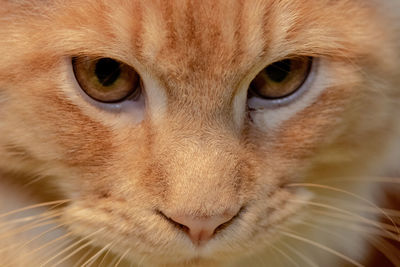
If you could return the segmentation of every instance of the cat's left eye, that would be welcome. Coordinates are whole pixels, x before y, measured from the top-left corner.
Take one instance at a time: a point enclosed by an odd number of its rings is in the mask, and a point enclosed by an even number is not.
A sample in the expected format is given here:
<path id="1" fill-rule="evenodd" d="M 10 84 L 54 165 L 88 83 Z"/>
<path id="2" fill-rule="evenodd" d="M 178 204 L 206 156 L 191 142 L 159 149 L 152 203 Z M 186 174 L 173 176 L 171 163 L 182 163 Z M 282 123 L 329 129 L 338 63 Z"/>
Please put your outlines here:
<path id="1" fill-rule="evenodd" d="M 297 93 L 303 86 L 311 72 L 312 62 L 312 58 L 304 56 L 305 57 L 298 57 L 286 59 L 272 63 L 261 71 L 252 81 L 249 88 L 249 98 L 257 98 L 259 104 L 269 105 L 274 103 L 283 104 L 289 101 L 291 97 Z M 258 107 L 252 105 L 253 102 L 249 102 L 249 108 L 256 108 Z"/>
<path id="2" fill-rule="evenodd" d="M 131 67 L 119 61 L 109 58 L 76 57 L 72 59 L 72 64 L 76 80 L 84 92 L 93 99 L 105 103 L 114 103 L 121 102 L 127 99 L 137 99 L 141 92 L 140 83 L 140 78 L 137 72 Z"/>

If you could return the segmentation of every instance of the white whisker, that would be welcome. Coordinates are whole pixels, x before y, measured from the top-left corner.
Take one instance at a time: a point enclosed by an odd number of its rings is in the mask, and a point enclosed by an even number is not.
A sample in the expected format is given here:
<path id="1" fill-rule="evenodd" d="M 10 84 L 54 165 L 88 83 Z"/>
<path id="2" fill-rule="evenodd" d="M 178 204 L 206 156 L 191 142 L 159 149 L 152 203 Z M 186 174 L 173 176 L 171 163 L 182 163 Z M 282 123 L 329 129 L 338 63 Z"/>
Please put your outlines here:
<path id="1" fill-rule="evenodd" d="M 110 245 L 110 246 L 107 250 L 101 261 L 98 266 L 99 266 L 99 267 L 103 265 L 103 264 L 106 260 L 106 259 L 109 255 L 112 249 L 117 243 L 119 241 L 114 241 L 112 245 Z"/>
<path id="2" fill-rule="evenodd" d="M 3 239 L 7 237 L 14 236 L 14 235 L 33 230 L 33 229 L 48 225 L 53 224 L 58 222 L 50 217 L 49 218 L 45 218 L 41 220 L 38 221 L 40 222 L 33 222 L 16 228 L 9 231 L 8 231 L 2 235 L 0 235 L 0 239 Z M 55 215 L 52 217 L 56 217 L 60 215 Z"/>
<path id="3" fill-rule="evenodd" d="M 100 229 L 94 232 L 89 235 L 82 238 L 78 241 L 64 249 L 49 259 L 44 263 L 42 264 L 43 266 L 47 264 L 64 253 L 71 249 L 80 243 L 88 239 L 94 235 L 104 230 L 105 229 Z M 65 260 L 74 255 L 84 248 L 92 243 L 93 243 L 93 241 L 89 241 L 84 245 L 79 248 L 72 253 L 65 257 L 55 264 L 52 266 L 55 266 L 61 263 Z"/>
<path id="4" fill-rule="evenodd" d="M 287 249 L 291 251 L 300 258 L 308 265 L 306 266 L 313 267 L 320 267 L 309 258 L 305 255 L 296 249 L 285 242 L 281 241 L 280 240 L 281 245 L 285 246 Z"/>
<path id="5" fill-rule="evenodd" d="M 352 229 L 357 231 L 366 232 L 373 234 L 377 234 L 393 240 L 399 242 L 397 235 L 388 231 L 383 231 L 381 227 L 377 227 L 376 224 L 380 222 L 376 222 L 372 224 L 364 221 L 362 222 L 354 221 L 356 220 L 354 217 L 343 214 L 333 214 L 328 212 L 320 211 L 313 211 L 311 212 L 331 218 L 326 220 L 319 219 L 319 222 L 323 222 L 330 225 L 336 226 L 340 226 Z M 335 222 L 333 219 L 337 219 L 340 221 Z M 343 220 L 347 220 L 345 224 Z M 375 227 L 369 227 L 373 225 Z"/>
<path id="6" fill-rule="evenodd" d="M 0 252 L 4 250 L 10 249 L 14 249 L 16 248 L 21 249 L 27 246 L 33 242 L 39 239 L 45 235 L 60 228 L 64 226 L 66 224 L 62 224 L 55 226 L 39 234 L 33 238 L 21 244 L 22 243 L 18 243 L 2 249 L 0 249 Z"/>
<path id="7" fill-rule="evenodd" d="M 71 199 L 64 199 L 66 200 L 61 200 L 53 201 L 32 205 L 15 210 L 11 211 L 6 213 L 0 214 L 0 219 L 12 215 L 25 211 L 32 209 L 49 206 L 60 205 L 67 203 L 71 201 Z"/>
<path id="8" fill-rule="evenodd" d="M 347 210 L 342 209 L 334 207 L 330 205 L 310 201 L 294 200 L 289 200 L 287 201 L 297 203 L 322 208 L 334 211 L 341 213 L 346 214 L 355 218 L 357 218 L 366 223 L 372 224 L 381 229 L 389 234 L 391 233 L 390 231 L 385 228 L 392 228 L 393 226 L 389 225 L 392 227 L 387 227 L 387 225 L 379 223 L 375 221 L 366 218 L 358 214 L 353 213 Z"/>
<path id="9" fill-rule="evenodd" d="M 96 253 L 91 257 L 84 263 L 80 266 L 82 267 L 86 267 L 86 266 L 88 267 L 94 263 L 101 255 L 104 252 L 114 243 L 112 242 L 105 246 Z"/>
<path id="10" fill-rule="evenodd" d="M 117 262 L 114 266 L 114 267 L 118 267 L 121 262 L 123 261 L 126 256 L 130 251 L 132 249 L 128 248 L 130 249 L 126 250 L 127 251 L 123 254 L 121 256 Z"/>
<path id="11" fill-rule="evenodd" d="M 281 227 L 277 227 L 281 229 L 280 232 L 282 235 L 304 242 L 319 248 L 332 254 L 333 254 L 346 261 L 353 264 L 358 267 L 363 267 L 363 265 L 347 256 L 335 250 L 324 245 L 318 243 L 309 239 L 303 237 L 290 232 L 285 229 Z"/>
<path id="12" fill-rule="evenodd" d="M 94 247 L 92 247 L 86 251 L 84 255 L 82 255 L 78 261 L 72 266 L 74 267 L 78 267 L 82 266 L 82 262 L 86 262 L 85 261 L 88 256 L 89 258 L 91 254 L 96 248 Z"/>
<path id="13" fill-rule="evenodd" d="M 6 220 L 0 224 L 0 227 L 8 226 L 9 227 L 13 227 L 13 226 L 18 224 L 27 222 L 35 220 L 48 218 L 55 214 L 55 212 L 53 211 L 47 211 L 49 212 L 44 212 L 44 213 L 32 216 L 25 217 L 11 220 Z M 61 214 L 60 212 L 57 213 Z"/>
<path id="14" fill-rule="evenodd" d="M 51 245 L 55 243 L 68 237 L 72 236 L 72 233 L 70 232 L 68 233 L 67 233 L 55 239 L 54 239 L 51 241 L 37 248 L 36 248 L 27 254 L 30 255 L 42 249 L 46 248 Z"/>
<path id="15" fill-rule="evenodd" d="M 270 248 L 271 248 L 276 251 L 284 257 L 288 261 L 294 266 L 300 267 L 301 266 L 297 263 L 295 261 L 293 258 L 282 250 L 280 249 L 276 246 L 271 245 Z"/>
<path id="16" fill-rule="evenodd" d="M 318 184 L 304 183 L 295 183 L 287 185 L 290 187 L 312 187 L 329 190 L 341 193 L 352 197 L 366 203 L 377 210 L 392 223 L 395 228 L 398 235 L 399 241 L 400 239 L 400 232 L 398 227 L 394 220 L 382 209 L 374 203 L 371 201 L 365 198 L 351 192 L 338 188 L 337 188 L 330 186 Z"/>
<path id="17" fill-rule="evenodd" d="M 57 266 L 59 265 L 79 252 L 85 248 L 89 246 L 95 242 L 93 241 L 89 241 L 84 244 L 80 246 L 64 257 L 52 265 L 53 266 Z M 45 264 L 42 264 L 42 267 L 43 266 L 48 263 L 49 263 L 58 257 L 62 254 L 66 252 L 77 245 L 78 244 L 82 242 L 84 240 L 81 240 L 77 242 L 69 247 L 68 246 L 68 250 L 66 249 L 61 252 L 63 253 L 59 253 L 55 256 L 54 256 L 49 260 L 47 260 Z"/>

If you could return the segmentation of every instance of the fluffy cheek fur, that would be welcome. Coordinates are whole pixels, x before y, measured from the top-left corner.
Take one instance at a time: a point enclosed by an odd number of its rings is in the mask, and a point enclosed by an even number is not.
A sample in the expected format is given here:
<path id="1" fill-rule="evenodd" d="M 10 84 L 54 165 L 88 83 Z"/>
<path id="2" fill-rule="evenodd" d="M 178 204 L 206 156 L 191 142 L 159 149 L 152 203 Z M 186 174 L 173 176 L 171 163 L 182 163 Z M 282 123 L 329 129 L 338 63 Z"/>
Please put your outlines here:
<path id="1" fill-rule="evenodd" d="M 294 182 L 320 182 L 366 171 L 365 164 L 375 167 L 398 129 L 390 115 L 398 110 L 390 99 L 399 95 L 392 88 L 397 80 L 394 69 L 396 55 L 366 37 L 379 28 L 363 29 L 354 21 L 323 22 L 317 2 L 307 5 L 298 0 L 292 7 L 273 1 L 259 1 L 255 6 L 244 4 L 243 13 L 233 11 L 226 14 L 245 22 L 239 29 L 227 26 L 216 48 L 211 42 L 218 31 L 212 26 L 218 16 L 211 14 L 206 16 L 189 5 L 181 9 L 195 15 L 187 21 L 213 31 L 203 31 L 198 37 L 184 27 L 172 25 L 165 29 L 161 20 L 169 16 L 180 22 L 187 14 L 174 14 L 168 9 L 159 10 L 151 4 L 140 14 L 146 17 L 152 27 L 142 29 L 127 18 L 126 10 L 139 10 L 137 1 L 122 10 L 108 6 L 121 20 L 114 18 L 103 9 L 92 16 L 67 8 L 68 15 L 55 16 L 60 26 L 51 27 L 35 20 L 37 33 L 35 38 L 15 44 L 15 58 L 11 60 L 2 59 L 0 69 L 0 151 L 7 159 L 0 161 L 0 169 L 9 172 L 28 172 L 29 176 L 38 175 L 41 183 L 52 186 L 58 198 L 67 197 L 74 201 L 65 209 L 64 220 L 75 234 L 92 237 L 96 244 L 112 246 L 115 253 L 122 254 L 127 251 L 134 261 L 156 262 L 189 261 L 199 257 L 220 261 L 273 243 L 280 237 L 278 227 L 283 223 L 291 224 L 303 216 L 310 218 L 303 206 L 309 196 L 287 185 Z M 167 107 L 159 119 L 151 111 L 157 109 L 150 104 L 158 102 L 148 95 L 146 115 L 141 122 L 121 127 L 93 115 L 97 110 L 88 103 L 74 101 L 66 96 L 65 57 L 86 52 L 90 54 L 115 55 L 134 65 L 140 61 L 144 70 L 151 70 L 160 81 L 160 89 L 165 95 Z M 282 116 L 281 122 L 272 129 L 264 129 L 249 119 L 255 114 L 242 114 L 243 122 L 237 128 L 232 101 L 240 94 L 234 91 L 245 73 L 255 71 L 250 68 L 259 56 L 264 59 L 262 63 L 289 53 L 301 53 L 332 61 L 330 81 L 312 103 L 289 118 Z M 198 252 L 186 236 L 157 213 L 161 210 L 208 216 L 239 207 L 244 209 L 231 225 L 219 233 L 204 251 Z M 268 16 L 279 20 L 286 14 L 296 14 L 298 28 L 288 24 L 286 33 L 272 21 L 265 21 L 264 14 L 252 15 L 260 6 L 269 11 Z M 67 42 L 62 46 L 56 42 L 49 55 L 39 48 L 47 41 L 46 36 L 39 34 L 44 29 Z M 90 29 L 109 29 L 86 40 L 71 18 L 76 18 Z M 343 34 L 339 40 L 312 36 L 315 32 L 331 34 L 335 29 Z M 331 9 L 337 12 L 356 8 L 343 0 Z M 126 44 L 119 50 L 104 44 L 104 40 Z M 235 48 L 223 42 L 236 35 L 240 36 Z M 352 15 L 362 22 L 370 14 L 364 10 Z M 357 185 L 356 192 L 368 197 L 368 186 Z M 113 25 L 135 25 L 131 28 L 121 27 L 113 33 Z M 37 191 L 37 197 L 48 198 L 47 192 Z M 359 29 L 359 41 L 349 29 Z M 305 32 L 315 26 L 314 20 L 324 27 Z M 317 199 L 325 192 L 312 190 Z M 347 71 L 344 76 L 339 75 L 342 64 Z M 391 58 L 394 62 L 380 61 L 381 57 Z M 150 34 L 150 28 L 163 34 Z M 308 45 L 300 41 L 312 38 Z M 259 28 L 260 22 L 269 32 Z M 240 110 L 245 111 L 243 99 Z M 137 60 L 125 55 L 136 55 Z M 188 43 L 193 50 L 185 49 Z M 268 116 L 261 111 L 258 116 Z"/>
<path id="2" fill-rule="evenodd" d="M 195 249 L 184 235 L 157 214 L 156 210 L 182 211 L 209 215 L 234 206 L 245 206 L 246 210 L 227 233 L 221 232 L 207 251 L 203 252 L 204 257 L 215 260 L 229 259 L 232 254 L 263 247 L 273 242 L 279 232 L 273 226 L 306 214 L 296 200 L 308 200 L 285 187 L 290 182 L 318 179 L 320 165 L 311 162 L 322 155 L 326 157 L 335 152 L 327 148 L 342 142 L 357 144 L 351 141 L 351 136 L 343 136 L 343 132 L 349 132 L 359 115 L 351 112 L 354 106 L 366 112 L 365 96 L 358 94 L 363 86 L 360 77 L 354 73 L 353 81 L 359 81 L 347 87 L 343 85 L 325 91 L 311 105 L 283 123 L 272 132 L 259 129 L 256 125 L 248 124 L 243 131 L 244 135 L 240 136 L 228 127 L 213 127 L 206 130 L 195 123 L 182 129 L 183 124 L 174 122 L 190 121 L 190 118 L 176 117 L 158 125 L 146 120 L 132 128 L 114 133 L 110 127 L 90 118 L 76 106 L 52 92 L 58 85 L 40 87 L 49 88 L 34 96 L 41 100 L 30 105 L 28 114 L 37 113 L 33 120 L 29 115 L 30 131 L 16 127 L 10 137 L 21 131 L 27 132 L 26 139 L 17 139 L 14 146 L 7 146 L 11 156 L 11 148 L 24 147 L 24 155 L 34 162 L 46 157 L 46 172 L 50 175 L 57 173 L 56 178 L 46 178 L 46 182 L 54 184 L 65 196 L 73 198 L 75 203 L 66 209 L 64 218 L 72 230 L 82 236 L 90 235 L 99 230 L 92 238 L 100 245 L 109 245 L 118 240 L 113 249 L 118 253 L 132 248 L 131 259 L 140 260 L 144 257 L 155 259 L 150 255 L 158 254 L 160 262 L 170 262 L 169 254 L 179 255 L 175 260 L 191 260 L 196 254 Z M 51 148 L 39 146 L 40 150 L 29 144 L 36 144 L 30 135 L 45 139 L 51 136 Z M 340 169 L 340 175 L 352 173 L 354 169 L 345 167 L 342 157 L 339 163 L 329 162 L 332 169 Z M 21 88 L 34 88 L 39 85 L 32 83 L 20 84 Z M 58 127 L 46 127 L 42 121 L 51 121 Z M 364 131 L 368 139 L 374 136 L 375 131 Z M 46 73 L 61 76 L 55 69 Z M 352 147 L 346 147 L 345 151 L 352 155 Z M 330 176 L 324 175 L 325 180 L 334 176 L 334 172 L 330 172 Z M 12 116 L 8 116 L 8 123 L 11 124 Z M 10 110 L 13 105 L 11 100 L 8 105 Z M 48 79 L 43 84 L 52 84 Z M 64 114 L 61 120 L 57 114 Z M 186 147 L 182 152 L 178 147 Z M 346 159 L 352 161 L 354 156 Z"/>

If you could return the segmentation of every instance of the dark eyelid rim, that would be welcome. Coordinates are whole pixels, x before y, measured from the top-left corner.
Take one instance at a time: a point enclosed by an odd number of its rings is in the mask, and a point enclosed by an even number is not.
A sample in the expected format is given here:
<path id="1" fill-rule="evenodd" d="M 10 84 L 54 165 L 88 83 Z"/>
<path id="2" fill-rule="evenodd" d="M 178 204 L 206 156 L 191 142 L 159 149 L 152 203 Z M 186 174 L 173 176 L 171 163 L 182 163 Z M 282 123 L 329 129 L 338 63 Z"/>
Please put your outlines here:
<path id="1" fill-rule="evenodd" d="M 84 94 L 92 100 L 98 103 L 104 104 L 106 105 L 119 104 L 124 102 L 128 100 L 135 101 L 140 98 L 143 88 L 142 84 L 142 80 L 138 72 L 134 68 L 127 64 L 118 60 L 111 58 L 109 59 L 115 60 L 115 61 L 125 65 L 133 69 L 133 70 L 139 77 L 138 88 L 134 88 L 139 90 L 141 92 L 137 92 L 137 90 L 132 90 L 132 93 L 131 93 L 124 97 L 118 100 L 114 101 L 107 101 L 99 100 L 91 96 L 83 89 L 76 76 L 75 65 L 74 63 L 76 62 L 78 58 L 86 57 L 88 56 L 72 56 L 71 59 L 71 65 L 74 77 L 79 87 L 83 93 Z M 110 58 L 108 57 L 96 57 L 92 59 L 94 60 L 98 60 L 104 58 Z"/>
<path id="2" fill-rule="evenodd" d="M 250 95 L 248 98 L 248 107 L 250 111 L 255 111 L 265 109 L 274 109 L 290 105 L 298 99 L 304 94 L 305 94 L 312 85 L 314 81 L 317 74 L 319 63 L 319 59 L 314 57 L 310 57 L 311 63 L 309 69 L 308 74 L 303 82 L 300 87 L 293 92 L 288 94 L 285 96 L 278 98 L 263 98 L 256 95 Z M 250 85 L 249 87 L 249 94 L 250 92 Z"/>

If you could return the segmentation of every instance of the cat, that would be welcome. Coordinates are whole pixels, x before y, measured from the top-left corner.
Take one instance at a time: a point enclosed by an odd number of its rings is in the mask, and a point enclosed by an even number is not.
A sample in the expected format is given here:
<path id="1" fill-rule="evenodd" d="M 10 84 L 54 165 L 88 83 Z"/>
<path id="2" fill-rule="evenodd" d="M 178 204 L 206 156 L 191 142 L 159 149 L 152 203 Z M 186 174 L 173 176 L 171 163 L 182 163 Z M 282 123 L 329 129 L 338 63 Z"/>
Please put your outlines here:
<path id="1" fill-rule="evenodd" d="M 384 207 L 385 196 L 398 194 L 400 146 L 400 5 L 398 0 L 201 0 L 56 0 L 0 0 L 0 220 L 0 266 L 367 266 L 371 266 L 373 251 L 389 264 L 400 266 L 399 250 L 398 206 L 390 210 Z"/>

